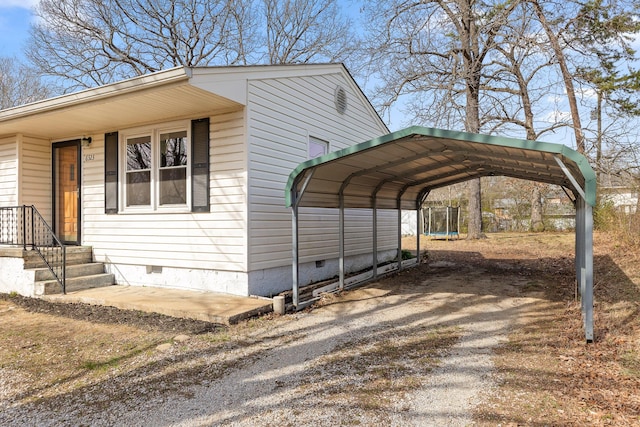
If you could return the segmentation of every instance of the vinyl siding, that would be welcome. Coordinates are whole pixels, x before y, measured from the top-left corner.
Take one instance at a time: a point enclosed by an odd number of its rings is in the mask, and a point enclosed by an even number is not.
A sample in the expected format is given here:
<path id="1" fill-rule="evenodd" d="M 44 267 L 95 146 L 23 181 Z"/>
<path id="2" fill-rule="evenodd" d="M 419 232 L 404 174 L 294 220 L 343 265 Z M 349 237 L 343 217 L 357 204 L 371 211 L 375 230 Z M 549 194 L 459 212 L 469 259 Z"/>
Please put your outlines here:
<path id="1" fill-rule="evenodd" d="M 340 72 L 326 75 L 283 79 L 254 80 L 249 82 L 249 140 L 250 144 L 249 169 L 249 271 L 291 265 L 291 211 L 284 206 L 284 190 L 289 174 L 300 163 L 308 159 L 308 138 L 312 136 L 329 142 L 331 152 L 385 134 L 387 130 L 364 102 L 357 91 Z M 338 254 L 338 210 L 318 209 L 303 209 L 300 216 L 300 254 L 302 262 L 336 258 Z M 371 210 L 351 210 L 346 212 L 346 255 L 354 255 L 372 252 Z M 379 250 L 395 248 L 397 220 L 388 221 L 389 213 L 379 212 Z M 339 84 L 347 93 L 347 109 L 344 115 L 337 113 L 334 102 L 334 92 Z"/>
<path id="2" fill-rule="evenodd" d="M 18 205 L 18 198 L 17 175 L 18 171 L 17 148 L 16 137 L 0 139 L 0 207 L 14 206 Z"/>
<path id="3" fill-rule="evenodd" d="M 157 213 L 104 215 L 104 144 L 103 135 L 93 135 L 94 141 L 89 149 L 85 149 L 83 155 L 92 154 L 93 160 L 84 162 L 83 209 L 83 243 L 93 246 L 96 259 L 118 264 L 150 265 L 183 268 L 223 270 L 228 271 L 246 271 L 246 155 L 244 145 L 244 112 L 238 111 L 210 116 L 210 196 L 211 208 L 209 213 Z"/>
<path id="4" fill-rule="evenodd" d="M 20 178 L 19 180 L 21 204 L 34 205 L 46 221 L 50 224 L 52 223 L 52 203 L 51 190 L 52 186 L 51 182 L 52 178 L 51 163 L 51 143 L 47 140 L 24 136 L 22 140 Z"/>

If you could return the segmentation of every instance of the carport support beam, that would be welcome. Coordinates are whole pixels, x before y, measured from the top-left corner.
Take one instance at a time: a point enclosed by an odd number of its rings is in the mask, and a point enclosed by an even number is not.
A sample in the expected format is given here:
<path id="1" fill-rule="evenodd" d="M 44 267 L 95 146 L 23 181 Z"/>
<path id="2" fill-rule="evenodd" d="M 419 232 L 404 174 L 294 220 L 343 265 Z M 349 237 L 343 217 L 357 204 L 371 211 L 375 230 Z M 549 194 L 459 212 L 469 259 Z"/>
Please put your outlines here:
<path id="1" fill-rule="evenodd" d="M 416 209 L 416 263 L 419 264 L 420 262 L 420 251 L 421 231 L 421 223 L 422 219 L 420 205 L 419 203 Z"/>
<path id="2" fill-rule="evenodd" d="M 576 224 L 575 231 L 575 258 L 576 290 L 576 294 L 580 298 L 581 310 L 584 314 L 583 298 L 584 292 L 583 279 L 583 274 L 584 260 L 582 255 L 584 252 L 584 240 L 583 238 L 585 231 L 584 209 L 583 208 L 584 203 L 582 198 L 578 197 L 575 202 L 576 216 L 575 220 Z"/>
<path id="3" fill-rule="evenodd" d="M 298 213 L 298 207 L 296 203 L 292 207 L 292 262 L 292 276 L 293 274 L 292 293 L 293 305 L 298 308 L 299 302 L 299 250 L 298 246 L 299 240 Z"/>
<path id="4" fill-rule="evenodd" d="M 579 294 L 585 338 L 588 343 L 593 342 L 594 335 L 593 328 L 593 210 L 592 206 L 588 204 L 582 196 L 578 196 L 576 202 L 576 223 L 575 256 L 576 286 Z"/>
<path id="5" fill-rule="evenodd" d="M 558 156 L 553 156 L 556 162 L 569 180 L 574 188 L 574 195 L 576 192 L 576 224 L 575 255 L 577 285 L 580 293 L 581 305 L 581 309 L 584 323 L 585 337 L 588 343 L 593 342 L 593 208 L 586 200 L 585 190 L 580 185 L 567 167 Z"/>
<path id="6" fill-rule="evenodd" d="M 373 198 L 372 221 L 373 231 L 372 235 L 373 245 L 372 251 L 373 261 L 373 268 L 372 275 L 373 279 L 377 279 L 378 260 L 377 245 L 378 241 L 377 224 L 377 194 L 374 194 Z"/>
<path id="7" fill-rule="evenodd" d="M 584 271 L 585 291 L 582 297 L 584 310 L 583 312 L 584 318 L 584 324 L 585 334 L 587 342 L 593 342 L 594 337 L 593 326 L 593 210 L 592 206 L 586 203 L 583 198 L 584 224 Z"/>
<path id="8" fill-rule="evenodd" d="M 292 203 L 291 207 L 292 209 L 292 296 L 293 304 L 297 309 L 299 306 L 299 285 L 300 281 L 299 276 L 299 203 L 306 189 L 314 174 L 315 169 L 311 169 L 309 173 L 303 181 L 299 192 L 296 191 L 299 181 L 294 185 L 290 192 Z"/>
<path id="9" fill-rule="evenodd" d="M 344 204 L 344 193 L 341 191 L 339 195 L 339 288 L 341 291 L 344 290 L 345 278 L 345 229 Z"/>
<path id="10" fill-rule="evenodd" d="M 401 197 L 400 194 L 397 199 L 397 250 L 398 262 L 397 269 L 399 272 L 402 268 L 402 229 L 401 231 L 402 223 Z"/>
<path id="11" fill-rule="evenodd" d="M 430 190 L 422 190 L 416 200 L 416 218 L 417 244 L 416 251 L 417 249 L 416 258 L 417 264 L 419 265 L 421 261 L 421 255 L 420 248 L 421 236 L 424 231 L 423 204 L 424 205 L 427 198 L 430 193 Z"/>

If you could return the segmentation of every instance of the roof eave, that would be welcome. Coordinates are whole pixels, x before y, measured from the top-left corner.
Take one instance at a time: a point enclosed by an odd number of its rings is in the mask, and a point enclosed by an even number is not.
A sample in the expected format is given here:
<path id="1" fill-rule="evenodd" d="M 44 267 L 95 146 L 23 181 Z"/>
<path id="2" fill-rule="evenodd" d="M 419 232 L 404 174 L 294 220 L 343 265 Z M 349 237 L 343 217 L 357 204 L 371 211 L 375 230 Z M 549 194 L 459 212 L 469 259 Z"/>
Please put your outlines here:
<path id="1" fill-rule="evenodd" d="M 175 83 L 181 81 L 187 81 L 192 77 L 191 69 L 186 67 L 177 67 L 170 69 L 129 79 L 118 82 L 65 95 L 55 97 L 3 110 L 0 110 L 0 122 L 8 120 L 12 120 L 33 115 L 65 108 L 103 99 L 111 97 L 117 94 L 120 95 L 132 92 Z"/>

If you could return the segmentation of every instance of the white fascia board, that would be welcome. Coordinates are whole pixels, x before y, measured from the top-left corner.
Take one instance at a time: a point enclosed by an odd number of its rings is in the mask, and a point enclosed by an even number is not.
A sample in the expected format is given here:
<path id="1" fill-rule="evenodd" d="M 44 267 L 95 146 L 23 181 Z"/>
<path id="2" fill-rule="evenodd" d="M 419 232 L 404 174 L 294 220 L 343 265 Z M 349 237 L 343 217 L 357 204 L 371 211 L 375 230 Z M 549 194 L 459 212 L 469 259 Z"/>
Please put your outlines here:
<path id="1" fill-rule="evenodd" d="M 171 69 L 133 78 L 102 86 L 52 98 L 3 110 L 0 111 L 0 122 L 38 114 L 102 99 L 137 91 L 178 82 L 184 80 L 186 83 L 191 76 L 191 69 L 183 67 L 177 67 Z"/>

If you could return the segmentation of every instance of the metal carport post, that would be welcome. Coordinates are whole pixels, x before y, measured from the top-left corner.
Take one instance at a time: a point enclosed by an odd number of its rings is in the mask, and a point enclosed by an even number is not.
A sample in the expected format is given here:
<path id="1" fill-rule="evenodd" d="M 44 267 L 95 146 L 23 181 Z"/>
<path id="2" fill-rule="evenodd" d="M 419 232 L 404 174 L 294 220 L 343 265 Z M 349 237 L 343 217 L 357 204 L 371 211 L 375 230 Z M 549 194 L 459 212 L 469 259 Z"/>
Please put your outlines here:
<path id="1" fill-rule="evenodd" d="M 311 179 L 315 170 L 311 170 L 306 177 L 299 193 L 294 190 L 291 191 L 292 225 L 292 270 L 293 282 L 292 293 L 293 303 L 297 308 L 299 305 L 299 205 L 300 197 L 304 192 Z"/>
<path id="2" fill-rule="evenodd" d="M 587 197 L 586 190 L 581 187 L 571 172 L 558 156 L 554 156 L 555 161 L 572 184 L 576 198 L 575 202 L 576 216 L 575 221 L 576 225 L 575 234 L 576 239 L 575 246 L 575 254 L 576 284 L 579 292 L 586 340 L 592 343 L 594 334 L 593 329 L 593 206 L 586 199 Z"/>

